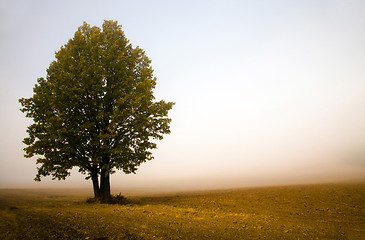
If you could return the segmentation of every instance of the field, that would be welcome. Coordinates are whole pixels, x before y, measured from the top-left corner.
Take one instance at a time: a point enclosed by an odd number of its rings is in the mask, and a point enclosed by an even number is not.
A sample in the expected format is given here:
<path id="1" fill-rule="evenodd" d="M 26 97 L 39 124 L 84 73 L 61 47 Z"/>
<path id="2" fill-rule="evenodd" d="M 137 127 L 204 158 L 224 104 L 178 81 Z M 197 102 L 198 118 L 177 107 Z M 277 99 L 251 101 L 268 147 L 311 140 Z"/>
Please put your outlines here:
<path id="1" fill-rule="evenodd" d="M 250 188 L 226 190 L 154 194 L 129 196 L 127 205 L 91 203 L 86 202 L 87 197 L 81 190 L 19 190 L 4 189 L 0 190 L 0 239 L 365 239 L 365 183 L 343 183 L 341 184 L 327 184 Z"/>

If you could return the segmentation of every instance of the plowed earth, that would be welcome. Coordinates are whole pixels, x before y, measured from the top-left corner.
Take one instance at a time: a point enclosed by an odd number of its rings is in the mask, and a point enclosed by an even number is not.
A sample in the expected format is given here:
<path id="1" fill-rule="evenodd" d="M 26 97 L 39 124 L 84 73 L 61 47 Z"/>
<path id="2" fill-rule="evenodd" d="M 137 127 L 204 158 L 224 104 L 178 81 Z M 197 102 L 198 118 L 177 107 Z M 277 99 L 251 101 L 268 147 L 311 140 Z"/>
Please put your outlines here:
<path id="1" fill-rule="evenodd" d="M 63 192 L 32 190 L 0 190 L 0 239 L 365 239 L 365 183 L 353 183 L 351 184 L 331 184 L 252 188 L 230 190 L 175 193 L 149 195 L 134 197 L 128 197 L 127 205 L 91 203 L 86 203 L 86 196 L 69 195 Z"/>

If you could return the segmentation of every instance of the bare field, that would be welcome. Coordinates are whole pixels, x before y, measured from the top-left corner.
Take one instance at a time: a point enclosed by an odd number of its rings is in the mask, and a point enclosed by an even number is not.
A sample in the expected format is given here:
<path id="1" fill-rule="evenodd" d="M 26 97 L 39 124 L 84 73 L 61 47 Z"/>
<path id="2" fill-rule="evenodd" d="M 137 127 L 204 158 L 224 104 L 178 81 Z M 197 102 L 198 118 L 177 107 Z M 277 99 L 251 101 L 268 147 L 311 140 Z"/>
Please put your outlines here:
<path id="1" fill-rule="evenodd" d="M 6 189 L 0 190 L 0 239 L 365 239 L 365 183 L 344 183 L 342 184 L 325 184 L 251 188 L 215 191 L 205 191 L 128 196 L 129 203 L 125 205 L 114 205 L 91 203 L 86 203 L 88 191 L 74 190 L 65 191 L 53 190 L 14 190 Z"/>

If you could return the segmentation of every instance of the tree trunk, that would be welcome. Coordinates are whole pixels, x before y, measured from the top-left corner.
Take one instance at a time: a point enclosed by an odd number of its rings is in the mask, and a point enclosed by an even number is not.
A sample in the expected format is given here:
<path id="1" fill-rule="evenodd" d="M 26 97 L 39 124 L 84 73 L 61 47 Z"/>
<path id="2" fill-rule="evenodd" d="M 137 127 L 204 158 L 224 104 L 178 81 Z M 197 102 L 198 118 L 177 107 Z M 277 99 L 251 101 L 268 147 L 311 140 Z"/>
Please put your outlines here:
<path id="1" fill-rule="evenodd" d="M 106 199 L 107 199 L 111 198 L 110 183 L 110 175 L 108 171 L 104 170 L 101 171 L 100 180 L 100 192 L 101 198 Z"/>
<path id="2" fill-rule="evenodd" d="M 107 156 L 103 156 L 102 159 L 103 167 L 101 168 L 100 179 L 100 190 L 101 198 L 106 199 L 107 199 L 111 198 L 110 183 L 110 178 L 109 169 L 104 169 L 105 166 L 109 166 L 108 165 L 110 161 L 110 157 L 106 155 Z"/>
<path id="3" fill-rule="evenodd" d="M 98 178 L 98 174 L 96 168 L 93 168 L 92 173 L 91 171 L 91 175 L 93 186 L 94 194 L 94 198 L 100 198 L 100 190 Z"/>

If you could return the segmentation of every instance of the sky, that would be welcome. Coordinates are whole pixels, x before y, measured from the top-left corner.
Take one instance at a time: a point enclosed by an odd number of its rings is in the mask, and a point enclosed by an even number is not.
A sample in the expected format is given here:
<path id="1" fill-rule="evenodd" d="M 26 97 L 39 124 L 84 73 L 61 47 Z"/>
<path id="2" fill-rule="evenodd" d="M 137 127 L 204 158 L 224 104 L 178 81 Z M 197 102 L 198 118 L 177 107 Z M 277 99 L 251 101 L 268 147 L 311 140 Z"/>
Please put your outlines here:
<path id="1" fill-rule="evenodd" d="M 176 102 L 169 115 L 172 119 L 170 135 L 166 135 L 153 152 L 155 159 L 141 165 L 136 174 L 129 175 L 119 172 L 111 176 L 112 187 L 129 188 L 154 188 L 171 187 L 191 189 L 238 187 L 262 185 L 306 183 L 365 179 L 365 2 L 348 0 L 266 1 L 198 1 L 82 1 L 0 0 L 0 166 L 0 187 L 69 187 L 75 186 L 92 187 L 76 169 L 66 181 L 51 181 L 50 176 L 39 183 L 33 182 L 36 172 L 35 159 L 24 159 L 22 138 L 26 137 L 26 127 L 32 123 L 19 110 L 18 98 L 30 98 L 37 78 L 46 76 L 46 70 L 54 59 L 54 53 L 71 38 L 77 29 L 85 21 L 93 26 L 101 26 L 104 20 L 117 20 L 133 46 L 140 46 L 151 60 L 157 82 L 155 93 L 156 99 Z"/>

